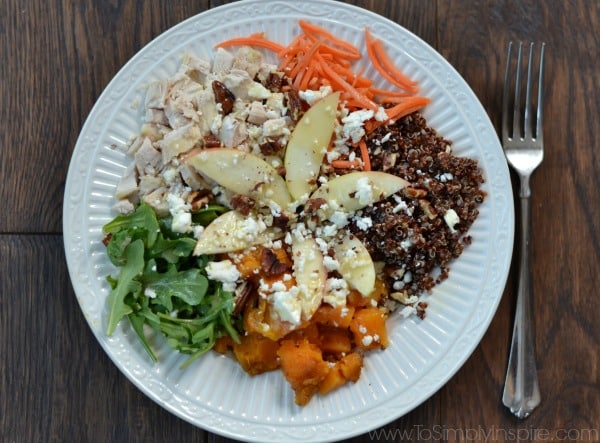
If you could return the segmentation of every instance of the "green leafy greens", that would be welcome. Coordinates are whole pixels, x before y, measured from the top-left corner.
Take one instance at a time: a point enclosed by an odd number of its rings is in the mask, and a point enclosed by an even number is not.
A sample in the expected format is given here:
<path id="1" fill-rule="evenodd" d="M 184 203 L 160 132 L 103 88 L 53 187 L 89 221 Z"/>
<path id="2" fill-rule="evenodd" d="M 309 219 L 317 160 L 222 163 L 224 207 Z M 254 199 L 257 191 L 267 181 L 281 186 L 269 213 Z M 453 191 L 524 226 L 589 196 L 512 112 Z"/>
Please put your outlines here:
<path id="1" fill-rule="evenodd" d="M 170 228 L 171 218 L 158 218 L 150 206 L 142 202 L 134 213 L 118 216 L 103 227 L 107 253 L 111 262 L 120 268 L 117 278 L 107 277 L 112 289 L 108 299 L 109 311 L 107 334 L 112 335 L 122 318 L 127 317 L 150 357 L 157 361 L 145 331 L 146 325 L 165 336 L 168 345 L 182 353 L 192 354 L 182 367 L 186 366 L 212 348 L 218 338 L 227 335 L 239 343 L 238 333 L 233 322 L 234 294 L 223 290 L 221 283 L 209 280 L 206 275 L 205 267 L 212 257 L 191 255 L 197 241 L 189 235 L 174 233 Z M 194 214 L 194 222 L 205 226 L 228 209 L 215 205 L 211 205 Z"/>

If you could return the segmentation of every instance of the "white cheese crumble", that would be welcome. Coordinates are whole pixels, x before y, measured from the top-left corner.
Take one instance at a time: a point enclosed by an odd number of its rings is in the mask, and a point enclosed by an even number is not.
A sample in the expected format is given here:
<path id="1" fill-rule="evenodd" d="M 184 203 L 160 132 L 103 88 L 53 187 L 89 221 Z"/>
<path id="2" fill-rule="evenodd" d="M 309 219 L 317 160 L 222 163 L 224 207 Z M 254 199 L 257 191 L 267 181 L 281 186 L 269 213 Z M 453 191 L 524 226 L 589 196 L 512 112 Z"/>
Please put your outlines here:
<path id="1" fill-rule="evenodd" d="M 329 278 L 326 282 L 326 294 L 322 300 L 334 307 L 341 307 L 346 305 L 346 299 L 349 292 L 348 285 L 346 280 L 338 278 Z"/>
<path id="2" fill-rule="evenodd" d="M 229 260 L 223 260 L 221 261 L 213 262 L 208 262 L 205 269 L 209 279 L 221 282 L 225 291 L 234 291 L 236 287 L 236 282 L 240 279 L 241 275 L 236 266 Z"/>
<path id="3" fill-rule="evenodd" d="M 317 101 L 331 94 L 333 89 L 329 86 L 324 86 L 317 91 L 311 90 L 299 91 L 299 95 L 301 99 L 307 102 L 311 106 Z"/>
<path id="4" fill-rule="evenodd" d="M 368 217 L 356 217 L 355 220 L 356 226 L 360 229 L 364 231 L 365 231 L 373 226 L 372 218 Z"/>
<path id="5" fill-rule="evenodd" d="M 358 110 L 348 114 L 348 115 L 341 120 L 343 125 L 342 133 L 345 139 L 350 139 L 354 143 L 356 143 L 365 135 L 364 122 L 373 118 L 374 114 L 373 110 Z"/>
<path id="6" fill-rule="evenodd" d="M 460 221 L 460 219 L 458 215 L 453 209 L 448 209 L 450 210 L 447 210 L 443 217 L 447 225 L 452 233 L 456 232 L 455 228 L 454 228 Z"/>
<path id="7" fill-rule="evenodd" d="M 299 292 L 299 287 L 294 286 L 288 290 L 282 283 L 283 288 L 276 288 L 274 284 L 271 290 L 275 289 L 271 296 L 273 308 L 282 321 L 286 321 L 294 325 L 298 325 L 301 322 L 302 306 L 298 296 Z"/>
<path id="8" fill-rule="evenodd" d="M 171 228 L 173 232 L 182 233 L 188 232 L 192 230 L 192 220 L 190 211 L 191 207 L 180 197 L 174 194 L 169 193 L 167 196 L 167 202 L 169 206 L 169 211 L 172 216 L 172 224 Z"/>
<path id="9" fill-rule="evenodd" d="M 368 178 L 367 177 L 363 177 L 356 181 L 357 186 L 356 197 L 360 204 L 367 205 L 373 202 L 373 190 Z"/>

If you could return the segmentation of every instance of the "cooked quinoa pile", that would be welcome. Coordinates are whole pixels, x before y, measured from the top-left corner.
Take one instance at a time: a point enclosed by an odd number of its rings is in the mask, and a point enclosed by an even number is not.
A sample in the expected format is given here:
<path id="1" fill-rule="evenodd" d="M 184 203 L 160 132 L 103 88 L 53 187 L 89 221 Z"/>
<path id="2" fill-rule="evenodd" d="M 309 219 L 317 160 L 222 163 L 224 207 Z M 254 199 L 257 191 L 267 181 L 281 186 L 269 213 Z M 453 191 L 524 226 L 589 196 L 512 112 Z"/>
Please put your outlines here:
<path id="1" fill-rule="evenodd" d="M 485 193 L 481 188 L 484 178 L 475 160 L 454 155 L 451 150 L 451 142 L 438 135 L 419 113 L 414 113 L 389 126 L 381 127 L 368 136 L 367 144 L 372 162 L 372 168 L 399 176 L 410 182 L 412 186 L 402 191 L 402 197 L 394 196 L 364 209 L 361 216 L 371 220 L 370 226 L 355 223 L 351 225 L 352 232 L 365 244 L 373 259 L 384 263 L 384 272 L 393 299 L 404 304 L 414 302 L 420 294 L 431 289 L 448 276 L 450 261 L 461 254 L 466 244 L 470 243 L 471 237 L 465 234 L 478 215 L 478 207 L 485 197 Z M 426 305 L 422 302 L 416 306 L 417 312 L 422 315 Z"/>

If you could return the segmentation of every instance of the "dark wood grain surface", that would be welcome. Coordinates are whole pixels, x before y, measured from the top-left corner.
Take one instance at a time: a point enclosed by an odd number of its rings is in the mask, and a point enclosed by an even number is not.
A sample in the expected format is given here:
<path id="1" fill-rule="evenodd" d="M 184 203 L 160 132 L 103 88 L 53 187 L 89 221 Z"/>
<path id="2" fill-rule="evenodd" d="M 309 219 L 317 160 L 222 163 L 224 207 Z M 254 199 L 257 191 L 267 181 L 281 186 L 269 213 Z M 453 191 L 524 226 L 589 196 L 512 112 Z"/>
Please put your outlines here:
<path id="1" fill-rule="evenodd" d="M 62 231 L 62 197 L 68 165 L 78 135 L 93 104 L 116 72 L 143 46 L 171 26 L 226 1 L 174 0 L 1 0 L 0 5 L 0 329 L 0 442 L 74 441 L 79 442 L 201 442 L 228 441 L 182 421 L 147 398 L 120 373 L 95 340 L 77 304 L 66 267 Z M 356 0 L 347 2 L 375 11 L 414 32 L 439 51 L 469 83 L 498 129 L 501 110 L 502 76 L 508 40 L 541 41 L 547 42 L 545 160 L 534 176 L 532 204 L 536 344 L 542 403 L 529 419 L 520 422 L 501 405 L 501 397 L 510 338 L 515 297 L 516 271 L 512 270 L 498 311 L 479 346 L 448 384 L 412 412 L 379 430 L 388 434 L 365 434 L 350 441 L 600 441 L 600 290 L 600 49 L 600 2 L 589 0 L 570 1 Z"/>

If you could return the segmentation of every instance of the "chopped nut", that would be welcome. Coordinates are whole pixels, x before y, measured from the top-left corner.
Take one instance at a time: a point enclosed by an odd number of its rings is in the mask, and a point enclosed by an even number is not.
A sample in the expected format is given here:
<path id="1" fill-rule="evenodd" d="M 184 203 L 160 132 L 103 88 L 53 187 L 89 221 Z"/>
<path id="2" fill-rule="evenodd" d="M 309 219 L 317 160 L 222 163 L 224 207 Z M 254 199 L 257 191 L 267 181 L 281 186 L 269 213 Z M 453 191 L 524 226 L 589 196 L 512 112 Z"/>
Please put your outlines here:
<path id="1" fill-rule="evenodd" d="M 244 215 L 247 216 L 254 207 L 256 202 L 251 198 L 240 194 L 237 194 L 232 197 L 230 201 L 232 208 Z"/>
<path id="2" fill-rule="evenodd" d="M 279 261 L 278 257 L 272 250 L 268 248 L 264 248 L 261 253 L 261 270 L 268 276 L 277 276 L 282 274 L 291 270 L 290 266 Z"/>
<path id="3" fill-rule="evenodd" d="M 304 208 L 305 213 L 310 214 L 312 214 L 318 211 L 322 206 L 327 204 L 327 201 L 323 198 L 313 198 L 315 199 L 310 199 L 306 201 Z"/>
<path id="4" fill-rule="evenodd" d="M 289 115 L 293 122 L 297 122 L 302 114 L 302 102 L 297 91 L 294 89 L 290 89 L 286 94 L 287 98 L 287 102 L 289 110 Z"/>
<path id="5" fill-rule="evenodd" d="M 267 140 L 259 145 L 260 150 L 263 155 L 272 155 L 276 154 L 282 150 L 283 148 L 282 144 L 277 140 Z"/>
<path id="6" fill-rule="evenodd" d="M 222 110 L 223 115 L 227 115 L 233 110 L 233 106 L 235 101 L 235 97 L 233 93 L 227 88 L 225 84 L 215 79 L 212 83 L 212 87 L 217 103 L 221 104 Z"/>
<path id="7" fill-rule="evenodd" d="M 220 147 L 221 145 L 221 141 L 219 138 L 212 134 L 208 134 L 203 139 L 205 147 L 210 148 Z"/>
<path id="8" fill-rule="evenodd" d="M 232 314 L 233 316 L 237 316 L 241 314 L 245 306 L 245 305 L 253 291 L 253 287 L 249 281 L 245 281 L 236 287 L 234 301 L 235 305 Z"/>

